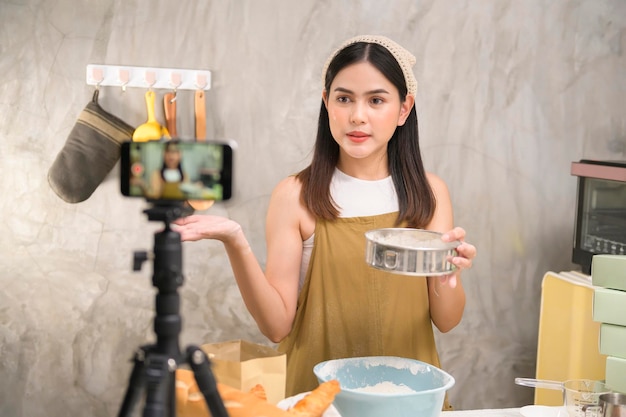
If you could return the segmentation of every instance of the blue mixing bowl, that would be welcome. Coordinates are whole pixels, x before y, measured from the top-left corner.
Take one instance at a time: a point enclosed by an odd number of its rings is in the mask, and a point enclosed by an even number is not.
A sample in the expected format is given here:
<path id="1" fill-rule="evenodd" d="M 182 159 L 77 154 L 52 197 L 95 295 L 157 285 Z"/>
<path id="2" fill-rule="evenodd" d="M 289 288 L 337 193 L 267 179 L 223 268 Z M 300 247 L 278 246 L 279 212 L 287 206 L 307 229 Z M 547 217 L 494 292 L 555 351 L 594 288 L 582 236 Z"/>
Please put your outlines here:
<path id="1" fill-rule="evenodd" d="M 333 403 L 335 407 L 343 417 L 439 417 L 442 410 L 446 391 L 454 385 L 455 381 L 453 377 L 444 371 L 427 363 L 411 359 L 388 356 L 373 356 L 330 360 L 316 364 L 313 370 L 320 383 L 335 379 L 339 381 L 341 391 L 337 394 Z"/>

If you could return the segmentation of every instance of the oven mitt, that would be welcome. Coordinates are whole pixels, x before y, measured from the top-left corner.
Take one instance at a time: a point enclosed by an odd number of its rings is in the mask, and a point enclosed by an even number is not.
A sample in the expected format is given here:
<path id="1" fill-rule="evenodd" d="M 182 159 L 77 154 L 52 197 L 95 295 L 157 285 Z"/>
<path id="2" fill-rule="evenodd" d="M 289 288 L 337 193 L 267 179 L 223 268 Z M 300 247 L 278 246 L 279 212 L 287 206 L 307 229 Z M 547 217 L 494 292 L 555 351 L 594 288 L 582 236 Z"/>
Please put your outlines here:
<path id="1" fill-rule="evenodd" d="M 132 139 L 134 128 L 115 116 L 105 111 L 98 103 L 99 90 L 96 90 L 91 101 L 81 112 L 65 143 L 48 172 L 48 180 L 51 188 L 60 198 L 69 203 L 79 203 L 89 198 L 120 158 L 121 148 L 121 143 Z"/>

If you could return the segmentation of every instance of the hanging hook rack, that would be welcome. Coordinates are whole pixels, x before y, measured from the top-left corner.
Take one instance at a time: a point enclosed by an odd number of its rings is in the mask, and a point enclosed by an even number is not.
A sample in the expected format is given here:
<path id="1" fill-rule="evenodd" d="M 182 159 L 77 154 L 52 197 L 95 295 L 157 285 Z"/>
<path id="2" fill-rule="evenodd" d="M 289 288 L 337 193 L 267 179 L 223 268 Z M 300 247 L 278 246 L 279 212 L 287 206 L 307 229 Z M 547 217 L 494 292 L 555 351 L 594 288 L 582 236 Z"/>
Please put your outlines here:
<path id="1" fill-rule="evenodd" d="M 88 85 L 93 85 L 97 87 L 108 86 L 121 87 L 125 91 L 126 87 L 134 87 L 148 89 L 172 89 L 173 86 L 175 90 L 209 90 L 211 85 L 211 72 L 207 70 L 181 69 L 146 67 L 120 66 L 89 64 L 86 69 L 86 81 Z"/>

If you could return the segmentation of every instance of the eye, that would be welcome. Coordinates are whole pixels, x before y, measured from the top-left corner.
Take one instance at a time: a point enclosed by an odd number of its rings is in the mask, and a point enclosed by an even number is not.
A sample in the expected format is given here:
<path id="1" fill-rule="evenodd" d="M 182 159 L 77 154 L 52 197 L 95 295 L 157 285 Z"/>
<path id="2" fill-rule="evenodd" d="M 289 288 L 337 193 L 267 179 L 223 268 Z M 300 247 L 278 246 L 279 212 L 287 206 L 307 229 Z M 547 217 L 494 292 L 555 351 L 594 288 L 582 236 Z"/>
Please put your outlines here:
<path id="1" fill-rule="evenodd" d="M 379 97 L 375 97 L 371 99 L 372 104 L 377 105 L 381 104 L 385 101 L 381 98 Z"/>
<path id="2" fill-rule="evenodd" d="M 350 100 L 350 98 L 346 96 L 337 96 L 336 101 L 340 103 L 348 103 Z"/>

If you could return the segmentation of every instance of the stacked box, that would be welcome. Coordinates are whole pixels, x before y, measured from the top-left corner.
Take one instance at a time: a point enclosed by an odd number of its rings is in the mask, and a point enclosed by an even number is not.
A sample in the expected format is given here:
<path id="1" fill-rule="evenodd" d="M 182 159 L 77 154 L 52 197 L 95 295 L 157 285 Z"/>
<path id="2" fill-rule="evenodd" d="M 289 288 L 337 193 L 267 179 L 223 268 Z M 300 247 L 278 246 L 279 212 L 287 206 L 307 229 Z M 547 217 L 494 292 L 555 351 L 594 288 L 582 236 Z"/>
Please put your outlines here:
<path id="1" fill-rule="evenodd" d="M 626 393 L 626 255 L 595 255 L 592 260 L 592 283 L 594 287 L 593 310 L 593 321 L 600 322 L 599 347 L 600 353 L 607 355 L 606 361 L 605 380 L 607 385 L 614 391 Z"/>
<path id="2" fill-rule="evenodd" d="M 626 255 L 617 255 L 599 254 L 593 256 L 591 270 L 592 284 L 599 287 L 612 289 L 626 291 Z"/>
<path id="3" fill-rule="evenodd" d="M 606 288 L 596 287 L 594 289 L 592 312 L 593 310 L 593 320 L 597 322 L 611 324 L 621 326 L 626 326 L 626 291 L 615 290 Z"/>
<path id="4" fill-rule="evenodd" d="M 626 359 L 626 326 L 622 326 L 606 323 L 601 323 L 599 338 L 599 352 L 604 355 L 617 357 L 622 359 Z"/>
<path id="5" fill-rule="evenodd" d="M 617 392 L 626 393 L 626 359 L 610 356 L 607 357 L 606 370 L 606 383 L 612 390 Z"/>

